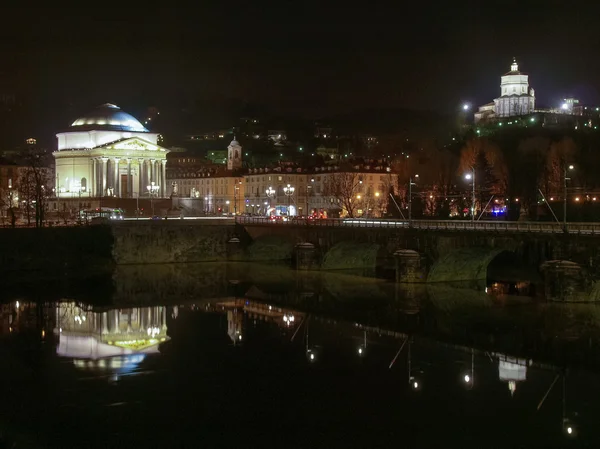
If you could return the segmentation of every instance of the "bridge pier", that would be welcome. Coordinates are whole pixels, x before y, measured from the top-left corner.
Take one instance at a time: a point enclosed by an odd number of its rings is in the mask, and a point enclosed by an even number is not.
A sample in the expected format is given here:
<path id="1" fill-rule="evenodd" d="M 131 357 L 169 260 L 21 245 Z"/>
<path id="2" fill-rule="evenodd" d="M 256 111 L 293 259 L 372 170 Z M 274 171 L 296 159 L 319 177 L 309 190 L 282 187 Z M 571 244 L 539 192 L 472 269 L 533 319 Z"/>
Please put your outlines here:
<path id="1" fill-rule="evenodd" d="M 300 243 L 295 246 L 295 261 L 297 270 L 309 270 L 317 267 L 316 252 L 315 246 L 311 243 L 306 242 Z"/>
<path id="2" fill-rule="evenodd" d="M 581 266 L 574 262 L 563 260 L 554 260 L 546 262 L 542 265 L 541 269 L 544 275 L 545 296 L 547 300 L 565 302 L 582 302 L 591 300 L 586 288 L 585 281 Z"/>
<path id="3" fill-rule="evenodd" d="M 226 251 L 227 249 L 227 260 L 239 260 L 241 257 L 243 251 L 240 240 L 239 238 L 234 236 L 227 241 Z"/>
<path id="4" fill-rule="evenodd" d="M 397 251 L 394 253 L 396 277 L 396 282 L 401 283 L 422 283 L 426 282 L 427 274 L 424 259 L 417 251 L 402 249 Z"/>

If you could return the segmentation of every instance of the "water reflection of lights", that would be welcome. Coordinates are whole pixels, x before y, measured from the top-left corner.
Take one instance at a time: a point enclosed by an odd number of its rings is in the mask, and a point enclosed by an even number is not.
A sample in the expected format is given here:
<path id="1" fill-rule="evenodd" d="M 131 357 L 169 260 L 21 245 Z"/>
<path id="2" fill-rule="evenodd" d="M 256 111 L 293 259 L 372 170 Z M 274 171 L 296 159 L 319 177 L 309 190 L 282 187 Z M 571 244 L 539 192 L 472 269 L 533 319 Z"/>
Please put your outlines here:
<path id="1" fill-rule="evenodd" d="M 160 333 L 160 329 L 157 327 L 149 327 L 147 330 L 147 334 L 153 338 Z"/>
<path id="2" fill-rule="evenodd" d="M 73 362 L 74 366 L 80 369 L 99 370 L 119 371 L 123 373 L 129 372 L 136 368 L 139 364 L 145 360 L 145 354 L 134 354 L 136 355 L 118 356 L 94 360 L 78 359 L 74 359 Z"/>
<path id="3" fill-rule="evenodd" d="M 567 419 L 563 419 L 563 428 L 568 437 L 575 437 L 577 432 L 574 423 Z"/>

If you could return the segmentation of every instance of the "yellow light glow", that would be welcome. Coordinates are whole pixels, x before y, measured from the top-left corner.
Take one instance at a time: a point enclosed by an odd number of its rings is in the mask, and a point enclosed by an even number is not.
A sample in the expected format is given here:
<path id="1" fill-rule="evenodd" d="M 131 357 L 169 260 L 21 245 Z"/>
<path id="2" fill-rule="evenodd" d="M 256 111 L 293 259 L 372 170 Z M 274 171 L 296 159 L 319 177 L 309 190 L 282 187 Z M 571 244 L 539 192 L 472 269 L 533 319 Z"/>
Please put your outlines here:
<path id="1" fill-rule="evenodd" d="M 578 198 L 577 196 L 575 199 L 576 202 L 579 202 L 580 200 L 579 196 Z"/>

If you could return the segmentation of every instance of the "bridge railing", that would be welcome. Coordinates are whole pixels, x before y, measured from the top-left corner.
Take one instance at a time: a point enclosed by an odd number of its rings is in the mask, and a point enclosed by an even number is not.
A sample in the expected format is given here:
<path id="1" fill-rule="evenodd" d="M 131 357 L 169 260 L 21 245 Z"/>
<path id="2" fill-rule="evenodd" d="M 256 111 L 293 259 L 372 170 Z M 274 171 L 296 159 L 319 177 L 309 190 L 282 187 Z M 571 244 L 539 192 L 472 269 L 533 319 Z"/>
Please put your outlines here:
<path id="1" fill-rule="evenodd" d="M 526 232 L 560 234 L 565 232 L 563 225 L 555 222 L 526 222 L 504 221 L 478 221 L 474 222 L 466 220 L 412 220 L 409 224 L 408 220 L 386 219 L 365 219 L 359 218 L 337 219 L 320 219 L 292 218 L 288 220 L 278 219 L 271 219 L 267 217 L 237 217 L 237 223 L 253 225 L 292 226 L 337 227 L 370 228 L 394 228 L 403 229 L 412 228 L 426 230 L 471 231 L 508 232 Z M 571 234 L 584 234 L 591 235 L 600 234 L 600 223 L 567 223 L 567 231 Z"/>

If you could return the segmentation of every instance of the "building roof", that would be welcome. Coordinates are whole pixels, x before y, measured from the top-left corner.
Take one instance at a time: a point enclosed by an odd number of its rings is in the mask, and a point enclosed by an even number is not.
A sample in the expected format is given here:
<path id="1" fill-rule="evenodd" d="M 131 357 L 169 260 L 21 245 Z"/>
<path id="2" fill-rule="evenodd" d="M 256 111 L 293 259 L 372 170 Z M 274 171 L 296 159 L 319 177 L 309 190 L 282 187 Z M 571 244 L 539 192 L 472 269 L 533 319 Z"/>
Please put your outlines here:
<path id="1" fill-rule="evenodd" d="M 514 93 L 516 94 L 504 95 L 503 95 L 497 99 L 505 98 L 516 97 L 532 97 L 532 95 L 528 94 L 518 94 Z"/>
<path id="2" fill-rule="evenodd" d="M 106 103 L 95 108 L 89 112 L 75 120 L 70 126 L 69 131 L 107 130 L 115 130 L 137 132 L 149 132 L 134 116 L 122 111 L 117 105 Z"/>

